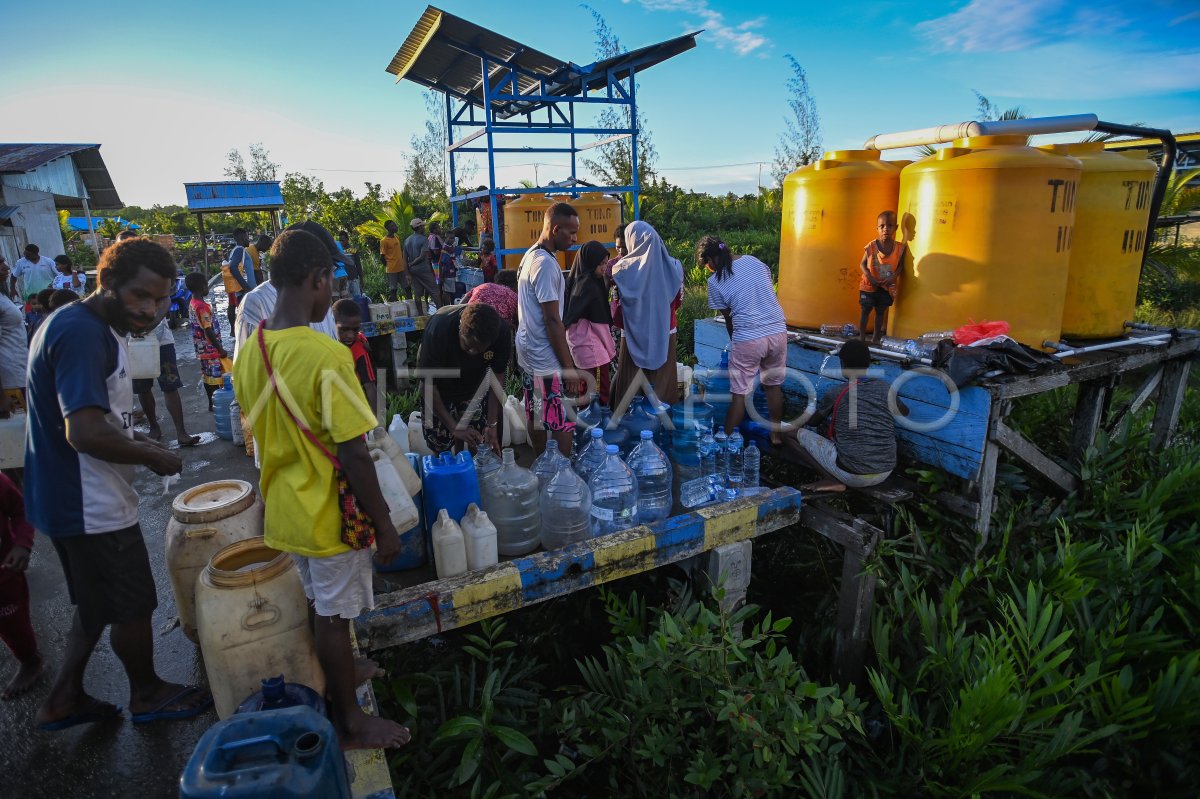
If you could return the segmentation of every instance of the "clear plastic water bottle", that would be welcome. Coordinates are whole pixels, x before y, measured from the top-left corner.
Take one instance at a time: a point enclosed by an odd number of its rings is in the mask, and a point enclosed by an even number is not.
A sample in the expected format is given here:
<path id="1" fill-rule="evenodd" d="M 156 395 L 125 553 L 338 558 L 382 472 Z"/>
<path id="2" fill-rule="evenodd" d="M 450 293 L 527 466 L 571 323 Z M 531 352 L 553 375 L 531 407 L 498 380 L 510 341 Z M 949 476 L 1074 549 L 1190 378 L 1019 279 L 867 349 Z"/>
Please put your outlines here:
<path id="1" fill-rule="evenodd" d="M 638 488 L 636 479 L 633 473 L 620 457 L 617 445 L 607 445 L 605 459 L 591 477 L 589 483 L 592 499 L 591 517 L 593 535 L 599 536 L 633 527 L 639 524 L 638 507 Z"/>
<path id="2" fill-rule="evenodd" d="M 743 484 L 746 491 L 759 487 L 760 475 L 761 452 L 752 440 L 745 450 L 743 458 Z"/>
<path id="3" fill-rule="evenodd" d="M 572 469 L 564 468 L 556 471 L 549 479 L 542 491 L 540 501 L 542 518 L 541 545 L 545 550 L 553 550 L 591 537 L 591 493 L 586 483 Z"/>
<path id="4" fill-rule="evenodd" d="M 859 336 L 859 330 L 857 326 L 851 323 L 846 323 L 842 328 L 841 335 L 848 338 Z"/>
<path id="5" fill-rule="evenodd" d="M 719 484 L 723 486 L 728 472 L 728 438 L 725 433 L 723 426 L 719 426 L 714 437 L 715 445 L 715 477 Z"/>
<path id="6" fill-rule="evenodd" d="M 716 443 L 710 426 L 701 434 L 698 446 L 701 466 L 701 476 L 711 479 L 716 476 Z"/>
<path id="7" fill-rule="evenodd" d="M 830 335 L 846 337 L 853 337 L 858 335 L 858 329 L 854 324 L 850 323 L 843 324 L 827 323 L 819 326 L 819 332 L 823 335 Z"/>
<path id="8" fill-rule="evenodd" d="M 744 441 L 739 430 L 735 428 L 729 436 L 727 443 L 728 452 L 727 461 L 726 486 L 739 494 L 742 486 L 744 461 L 743 456 Z"/>
<path id="9" fill-rule="evenodd" d="M 481 446 L 475 455 L 473 460 L 479 485 L 482 486 L 487 478 L 496 473 L 502 467 L 502 461 L 489 446 Z"/>
<path id="10" fill-rule="evenodd" d="M 712 476 L 705 476 L 682 483 L 680 491 L 680 503 L 687 508 L 695 508 L 713 501 L 716 497 Z"/>
<path id="11" fill-rule="evenodd" d="M 563 468 L 570 466 L 569 460 L 563 455 L 559 449 L 557 441 L 548 436 L 544 452 L 536 458 L 531 466 L 531 470 L 539 479 L 539 491 L 545 488 L 551 477 Z"/>
<path id="12" fill-rule="evenodd" d="M 481 491 L 484 507 L 497 531 L 498 554 L 509 556 L 525 554 L 538 548 L 542 526 L 540 512 L 540 497 L 537 478 L 531 471 L 516 464 L 513 450 L 507 447 L 503 452 L 503 463 L 501 469 L 481 486 Z"/>
<path id="13" fill-rule="evenodd" d="M 672 469 L 669 459 L 653 440 L 654 433 L 650 430 L 642 430 L 640 434 L 640 442 L 632 451 L 629 457 L 628 465 L 637 479 L 638 491 L 638 514 L 640 523 L 648 524 L 666 519 L 670 514 L 672 503 Z"/>
<path id="14" fill-rule="evenodd" d="M 590 441 L 577 456 L 574 466 L 574 470 L 585 482 L 589 481 L 591 476 L 603 461 L 606 456 L 606 446 L 603 441 L 604 431 L 599 427 L 595 427 L 590 432 Z"/>

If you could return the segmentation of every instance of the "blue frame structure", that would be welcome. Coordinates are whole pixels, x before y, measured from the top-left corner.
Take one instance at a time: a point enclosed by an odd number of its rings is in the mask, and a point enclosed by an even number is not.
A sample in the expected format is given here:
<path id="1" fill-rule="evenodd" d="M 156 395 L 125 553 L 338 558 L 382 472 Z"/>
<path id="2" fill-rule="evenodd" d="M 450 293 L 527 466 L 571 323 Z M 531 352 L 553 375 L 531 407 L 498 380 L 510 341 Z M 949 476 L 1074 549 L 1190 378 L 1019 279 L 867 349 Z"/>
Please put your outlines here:
<path id="1" fill-rule="evenodd" d="M 633 193 L 632 219 L 640 219 L 636 77 L 640 71 L 695 47 L 695 33 L 582 66 L 556 59 L 479 26 L 429 6 L 386 71 L 444 94 L 450 198 L 453 224 L 458 225 L 458 203 L 485 197 L 490 201 L 493 240 L 500 244 L 502 225 L 498 197 L 505 195 L 542 194 L 552 191 L 575 196 L 585 193 Z M 496 154 L 570 154 L 570 185 L 549 185 L 530 188 L 500 188 L 496 182 Z M 581 186 L 578 177 L 578 153 L 624 138 L 631 138 L 632 184 L 620 186 Z M 576 127 L 577 104 L 595 104 L 628 108 L 629 128 Z M 463 154 L 487 154 L 487 189 L 458 193 L 456 158 Z M 530 134 L 569 136 L 569 147 L 539 146 L 535 138 L 523 146 L 498 146 L 498 138 Z M 522 253 L 523 249 L 497 248 L 497 256 Z M 593 135 L 607 138 L 581 145 L 578 137 Z"/>

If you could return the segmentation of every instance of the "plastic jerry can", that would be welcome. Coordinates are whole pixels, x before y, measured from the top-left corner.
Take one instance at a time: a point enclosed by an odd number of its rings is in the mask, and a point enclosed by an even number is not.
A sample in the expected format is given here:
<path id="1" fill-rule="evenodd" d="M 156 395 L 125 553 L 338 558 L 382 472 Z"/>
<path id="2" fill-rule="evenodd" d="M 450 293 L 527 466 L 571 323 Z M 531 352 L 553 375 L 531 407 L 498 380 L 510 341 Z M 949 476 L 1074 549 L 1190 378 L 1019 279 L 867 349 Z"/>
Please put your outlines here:
<path id="1" fill-rule="evenodd" d="M 261 682 L 261 689 L 250 696 L 239 705 L 234 714 L 241 714 L 299 706 L 308 706 L 320 713 L 324 713 L 325 703 L 323 698 L 308 686 L 287 682 L 282 674 L 274 677 L 264 678 Z"/>
<path id="2" fill-rule="evenodd" d="M 431 527 L 441 509 L 446 509 L 451 519 L 461 519 L 466 513 L 470 503 L 482 506 L 479 483 L 472 456 L 468 451 L 455 454 L 446 453 L 436 456 L 425 456 L 422 460 L 423 484 L 423 505 L 426 524 Z"/>
<path id="3" fill-rule="evenodd" d="M 497 531 L 486 513 L 472 502 L 460 523 L 465 539 L 466 547 L 467 565 L 469 570 L 481 569 L 494 565 L 498 562 Z"/>
<path id="4" fill-rule="evenodd" d="M 433 525 L 432 536 L 437 577 L 441 579 L 457 576 L 466 572 L 468 567 L 466 544 L 462 529 L 448 514 L 446 510 L 442 509 Z"/>
<path id="5" fill-rule="evenodd" d="M 204 733 L 188 761 L 180 778 L 180 796 L 184 799 L 206 799 L 219 796 L 227 799 L 315 797 L 326 799 L 348 799 L 352 796 L 343 758 L 332 724 L 312 707 L 301 706 L 234 715 L 215 724 Z"/>
<path id="6" fill-rule="evenodd" d="M 129 354 L 130 375 L 131 379 L 146 379 L 157 378 L 160 373 L 160 362 L 159 345 L 156 337 L 152 334 L 145 337 L 130 337 L 128 350 Z"/>
<path id="7" fill-rule="evenodd" d="M 422 495 L 420 491 L 412 497 L 418 513 L 418 522 L 409 529 L 400 531 L 400 552 L 392 560 L 385 564 L 375 561 L 375 571 L 385 573 L 422 567 L 426 563 L 430 549 L 424 521 Z M 411 469 L 417 474 L 420 469 L 420 457 L 412 453 L 407 453 L 405 457 Z M 418 474 L 418 486 L 420 479 Z"/>
<path id="8" fill-rule="evenodd" d="M 371 454 L 380 488 L 389 509 L 390 519 L 397 532 L 410 529 L 419 522 L 418 513 L 408 490 L 404 484 L 392 462 L 382 450 L 372 450 Z"/>

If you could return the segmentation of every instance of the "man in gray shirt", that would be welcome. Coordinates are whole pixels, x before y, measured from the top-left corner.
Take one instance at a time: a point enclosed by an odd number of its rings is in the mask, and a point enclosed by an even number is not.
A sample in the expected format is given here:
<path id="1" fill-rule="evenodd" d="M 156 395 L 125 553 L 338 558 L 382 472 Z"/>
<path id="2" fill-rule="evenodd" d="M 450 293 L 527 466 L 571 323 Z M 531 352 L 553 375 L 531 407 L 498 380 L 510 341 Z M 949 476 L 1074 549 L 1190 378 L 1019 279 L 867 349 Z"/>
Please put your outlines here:
<path id="1" fill-rule="evenodd" d="M 431 263 L 428 237 L 425 231 L 425 221 L 415 217 L 410 224 L 413 232 L 404 242 L 403 247 L 409 280 L 414 298 L 422 303 L 422 314 L 425 310 L 426 303 L 433 302 L 436 308 L 436 298 L 439 294 Z"/>

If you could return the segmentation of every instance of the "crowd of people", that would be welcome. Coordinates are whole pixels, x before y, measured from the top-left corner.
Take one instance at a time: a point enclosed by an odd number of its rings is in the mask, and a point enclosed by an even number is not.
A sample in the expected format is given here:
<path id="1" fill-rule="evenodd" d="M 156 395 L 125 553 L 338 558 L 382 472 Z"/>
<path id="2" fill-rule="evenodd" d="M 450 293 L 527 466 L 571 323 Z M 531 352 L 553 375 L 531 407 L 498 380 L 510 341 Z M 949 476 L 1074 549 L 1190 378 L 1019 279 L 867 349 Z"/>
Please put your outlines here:
<path id="1" fill-rule="evenodd" d="M 159 385 L 183 448 L 199 442 L 185 427 L 173 334 L 163 321 L 179 272 L 170 252 L 130 232 L 102 252 L 96 292 L 37 317 L 34 303 L 46 291 L 67 291 L 77 300 L 85 284 L 67 260 L 46 259 L 33 244 L 12 270 L 0 259 L 0 343 L 1 417 L 19 404 L 29 411 L 23 488 L 0 478 L 0 635 L 20 663 L 2 696 L 12 697 L 34 686 L 45 663 L 31 625 L 25 570 L 37 529 L 59 557 L 75 613 L 57 674 L 34 719 L 39 729 L 54 730 L 115 719 L 123 708 L 86 693 L 83 672 L 105 628 L 130 682 L 129 710 L 135 723 L 185 718 L 204 712 L 213 702 L 206 688 L 164 682 L 155 670 L 151 617 L 158 600 L 130 473 L 138 465 L 165 476 L 181 472 L 180 454 L 164 446 L 154 410 L 153 380 L 130 380 L 127 336 L 154 337 L 159 344 Z M 349 623 L 373 605 L 371 549 L 381 562 L 392 559 L 400 546 L 363 436 L 376 426 L 376 379 L 359 304 L 333 295 L 360 287 L 361 265 L 347 240 L 308 220 L 255 242 L 240 228 L 222 270 L 231 306 L 232 357 L 207 297 L 210 283 L 201 273 L 186 274 L 192 339 L 209 399 L 230 371 L 257 444 L 266 544 L 293 556 L 313 610 L 317 654 L 327 679 L 331 713 L 343 747 L 393 747 L 409 740 L 404 726 L 364 714 L 354 697 L 357 684 L 379 673 L 373 662 L 353 659 Z M 555 257 L 578 244 L 579 218 L 573 206 L 559 201 L 546 211 L 541 236 L 522 256 L 518 270 L 498 270 L 494 243 L 485 237 L 479 249 L 486 282 L 455 298 L 454 265 L 471 232 L 466 226 L 443 238 L 439 227 L 416 218 L 402 243 L 392 222 L 380 244 L 390 293 L 442 306 L 427 320 L 418 359 L 426 443 L 435 451 L 500 447 L 505 379 L 512 369 L 519 376 L 529 437 L 537 454 L 551 437 L 570 456 L 576 410 L 594 391 L 619 414 L 640 393 L 659 405 L 679 401 L 675 351 L 676 313 L 683 296 L 683 269 L 651 225 L 639 220 L 616 229 L 614 256 L 602 242 L 586 241 L 574 251 L 573 265 L 565 274 Z M 729 430 L 740 424 L 756 381 L 765 387 L 774 444 L 784 442 L 782 385 L 787 353 L 786 329 L 768 265 L 710 235 L 698 243 L 696 260 L 708 270 L 708 306 L 723 317 L 731 339 Z M 823 399 L 817 417 L 829 433 L 799 432 L 797 449 L 831 484 L 867 485 L 887 476 L 895 462 L 894 432 L 886 408 L 887 385 L 866 379 L 870 353 L 860 340 L 842 348 L 842 367 L 852 390 Z M 879 291 L 894 296 L 899 266 L 893 216 L 881 215 L 879 239 L 863 255 L 864 309 L 880 310 Z M 150 425 L 148 434 L 135 429 L 135 394 Z M 9 291 L 28 304 L 23 315 Z M 857 423 L 846 408 L 857 400 Z"/>

